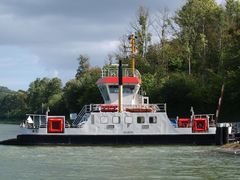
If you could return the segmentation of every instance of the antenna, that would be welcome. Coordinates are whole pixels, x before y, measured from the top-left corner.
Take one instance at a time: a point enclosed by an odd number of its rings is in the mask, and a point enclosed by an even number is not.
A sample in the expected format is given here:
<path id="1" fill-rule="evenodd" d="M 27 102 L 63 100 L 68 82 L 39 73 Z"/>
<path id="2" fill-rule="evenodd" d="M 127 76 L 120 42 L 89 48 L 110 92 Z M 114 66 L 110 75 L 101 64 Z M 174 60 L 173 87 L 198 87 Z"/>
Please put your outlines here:
<path id="1" fill-rule="evenodd" d="M 128 38 L 129 42 L 130 40 L 131 50 L 131 56 L 132 70 L 132 74 L 133 78 L 135 75 L 134 71 L 135 73 L 135 60 L 136 46 L 136 42 L 137 36 L 136 36 L 133 34 L 131 34 Z"/>

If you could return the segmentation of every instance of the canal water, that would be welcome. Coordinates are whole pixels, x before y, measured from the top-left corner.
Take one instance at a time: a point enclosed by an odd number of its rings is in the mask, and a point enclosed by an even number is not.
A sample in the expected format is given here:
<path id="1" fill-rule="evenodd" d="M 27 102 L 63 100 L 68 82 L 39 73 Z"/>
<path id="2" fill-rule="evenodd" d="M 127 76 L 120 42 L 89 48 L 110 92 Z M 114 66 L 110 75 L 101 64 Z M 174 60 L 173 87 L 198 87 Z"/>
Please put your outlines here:
<path id="1" fill-rule="evenodd" d="M 223 154 L 216 151 L 217 147 L 213 146 L 179 146 L 175 145 L 167 146 L 82 146 L 22 146 L 6 146 L 0 145 L 0 180 L 40 180 L 44 179 L 53 180 L 68 180 L 91 179 L 95 180 L 108 179 L 125 180 L 134 179 L 138 180 L 153 179 L 212 179 L 240 179 L 240 174 L 239 170 L 240 164 L 240 156 L 235 155 Z M 18 131 L 18 126 L 14 125 L 0 125 L 0 140 L 14 137 Z"/>

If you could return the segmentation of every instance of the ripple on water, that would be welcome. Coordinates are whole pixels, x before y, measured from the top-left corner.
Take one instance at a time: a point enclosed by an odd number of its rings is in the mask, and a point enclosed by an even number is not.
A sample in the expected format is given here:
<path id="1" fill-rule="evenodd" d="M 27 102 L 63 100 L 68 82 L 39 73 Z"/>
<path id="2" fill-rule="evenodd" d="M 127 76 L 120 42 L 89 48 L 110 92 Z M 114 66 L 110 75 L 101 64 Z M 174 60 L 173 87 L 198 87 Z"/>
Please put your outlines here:
<path id="1" fill-rule="evenodd" d="M 55 146 L 30 146 L 32 147 L 25 146 L 21 147 L 17 146 L 0 146 L 0 179 L 8 180 L 17 179 L 31 180 L 34 179 L 51 179 L 55 180 L 68 179 L 68 180 L 75 179 L 141 179 L 210 179 L 239 179 L 238 171 L 240 164 L 239 156 L 228 155 L 215 152 L 216 146 L 119 146 L 115 147 L 107 146 L 75 146 L 71 147 Z M 13 132 L 16 132 L 17 127 L 6 125 L 4 127 L 0 125 L 0 137 L 5 136 L 14 136 Z"/>

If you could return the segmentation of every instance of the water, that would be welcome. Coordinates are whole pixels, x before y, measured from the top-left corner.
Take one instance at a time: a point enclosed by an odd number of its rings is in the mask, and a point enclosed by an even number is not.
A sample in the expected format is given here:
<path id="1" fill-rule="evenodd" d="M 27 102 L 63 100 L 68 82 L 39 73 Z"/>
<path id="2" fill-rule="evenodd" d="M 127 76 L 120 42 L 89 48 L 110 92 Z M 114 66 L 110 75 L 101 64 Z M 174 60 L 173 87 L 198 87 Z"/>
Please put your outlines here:
<path id="1" fill-rule="evenodd" d="M 39 180 L 46 179 L 50 180 L 101 179 L 134 179 L 138 180 L 145 179 L 214 179 L 240 179 L 239 174 L 240 156 L 218 153 L 215 146 L 120 146 L 116 147 L 106 146 L 74 146 L 70 147 L 56 146 L 4 146 L 0 145 L 0 180 Z M 0 140 L 14 137 L 17 132 L 18 127 L 14 125 L 0 125 Z"/>

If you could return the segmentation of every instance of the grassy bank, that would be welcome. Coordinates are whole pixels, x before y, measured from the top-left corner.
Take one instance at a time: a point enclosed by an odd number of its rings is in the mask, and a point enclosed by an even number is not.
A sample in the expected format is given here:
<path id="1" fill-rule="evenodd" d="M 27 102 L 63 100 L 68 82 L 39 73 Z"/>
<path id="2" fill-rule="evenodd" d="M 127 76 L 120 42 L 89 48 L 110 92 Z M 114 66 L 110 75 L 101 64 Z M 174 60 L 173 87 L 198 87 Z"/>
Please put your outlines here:
<path id="1" fill-rule="evenodd" d="M 0 120 L 0 124 L 19 124 L 22 122 L 19 120 Z"/>

